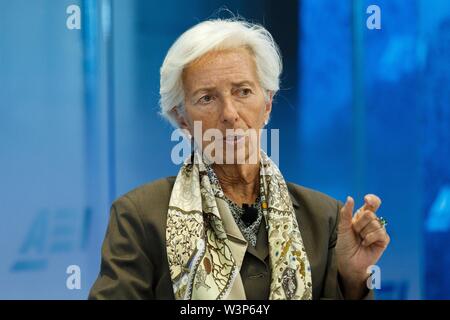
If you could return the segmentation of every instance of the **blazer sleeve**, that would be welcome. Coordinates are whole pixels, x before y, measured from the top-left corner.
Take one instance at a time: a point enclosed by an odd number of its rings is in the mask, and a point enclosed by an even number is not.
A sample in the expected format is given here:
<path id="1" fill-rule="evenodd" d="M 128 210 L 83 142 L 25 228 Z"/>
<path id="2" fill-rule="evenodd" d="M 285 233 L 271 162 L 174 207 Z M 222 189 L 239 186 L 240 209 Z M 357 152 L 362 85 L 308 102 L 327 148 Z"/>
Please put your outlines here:
<path id="1" fill-rule="evenodd" d="M 129 197 L 123 196 L 114 202 L 111 208 L 109 222 L 104 240 L 102 246 L 100 271 L 98 276 L 90 291 L 88 299 L 153 299 L 154 295 L 152 291 L 152 276 L 154 267 L 148 256 L 144 251 L 146 240 L 146 235 L 143 224 L 138 211 L 135 205 Z"/>
<path id="2" fill-rule="evenodd" d="M 329 243 L 328 254 L 328 258 L 325 278 L 324 279 L 324 284 L 323 291 L 321 299 L 344 299 L 344 297 L 337 269 L 337 265 L 335 252 L 335 248 L 337 240 L 337 226 L 339 222 L 339 214 L 343 204 L 340 200 L 337 203 L 336 221 L 331 234 Z M 374 299 L 374 294 L 373 290 L 367 289 L 367 294 L 361 300 L 370 300 Z"/>

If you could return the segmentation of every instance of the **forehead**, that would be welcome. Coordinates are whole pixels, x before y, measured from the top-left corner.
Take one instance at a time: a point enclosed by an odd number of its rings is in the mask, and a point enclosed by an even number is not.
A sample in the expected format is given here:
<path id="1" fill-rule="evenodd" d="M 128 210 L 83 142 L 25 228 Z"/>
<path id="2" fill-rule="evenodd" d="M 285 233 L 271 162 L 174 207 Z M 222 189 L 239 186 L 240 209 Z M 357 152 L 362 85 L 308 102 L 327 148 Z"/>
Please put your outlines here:
<path id="1" fill-rule="evenodd" d="M 183 84 L 188 91 L 201 87 L 208 87 L 220 85 L 222 83 L 230 83 L 247 81 L 256 82 L 257 78 L 255 61 L 253 56 L 248 49 L 244 48 L 233 49 L 209 52 L 193 62 L 186 67 L 183 72 Z"/>

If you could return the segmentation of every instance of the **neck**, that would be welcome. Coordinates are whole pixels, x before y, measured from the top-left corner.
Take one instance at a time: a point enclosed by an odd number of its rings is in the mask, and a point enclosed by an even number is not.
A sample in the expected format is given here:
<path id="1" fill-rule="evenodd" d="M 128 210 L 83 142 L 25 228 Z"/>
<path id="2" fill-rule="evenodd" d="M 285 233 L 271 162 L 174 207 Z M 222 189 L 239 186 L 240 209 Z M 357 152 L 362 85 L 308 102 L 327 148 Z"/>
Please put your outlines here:
<path id="1" fill-rule="evenodd" d="M 221 186 L 226 196 L 231 200 L 241 206 L 244 202 L 250 204 L 255 202 L 259 192 L 259 164 L 231 164 L 220 165 L 214 164 L 213 168 L 219 180 Z"/>

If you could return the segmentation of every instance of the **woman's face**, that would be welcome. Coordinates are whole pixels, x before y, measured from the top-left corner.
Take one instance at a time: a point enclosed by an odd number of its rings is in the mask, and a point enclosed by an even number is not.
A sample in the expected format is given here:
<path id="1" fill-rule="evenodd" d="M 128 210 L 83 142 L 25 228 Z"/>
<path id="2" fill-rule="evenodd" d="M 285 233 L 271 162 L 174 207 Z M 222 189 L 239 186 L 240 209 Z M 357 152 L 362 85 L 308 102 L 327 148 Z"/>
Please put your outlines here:
<path id="1" fill-rule="evenodd" d="M 269 98 L 266 102 L 264 92 L 259 83 L 254 59 L 246 48 L 239 48 L 230 50 L 216 51 L 208 53 L 188 66 L 183 73 L 183 83 L 185 94 L 185 115 L 180 124 L 182 128 L 186 128 L 194 136 L 194 121 L 201 121 L 202 127 L 202 134 L 209 129 L 218 129 L 222 134 L 224 139 L 215 142 L 217 146 L 222 143 L 224 158 L 227 150 L 234 150 L 236 160 L 236 151 L 245 145 L 245 159 L 249 158 L 249 143 L 258 148 L 253 150 L 259 151 L 259 134 L 270 114 L 272 103 L 272 94 L 266 93 Z M 241 129 L 247 132 L 248 129 L 253 129 L 257 138 L 256 140 L 244 135 L 231 136 L 228 129 Z M 212 142 L 202 140 L 203 150 Z"/>

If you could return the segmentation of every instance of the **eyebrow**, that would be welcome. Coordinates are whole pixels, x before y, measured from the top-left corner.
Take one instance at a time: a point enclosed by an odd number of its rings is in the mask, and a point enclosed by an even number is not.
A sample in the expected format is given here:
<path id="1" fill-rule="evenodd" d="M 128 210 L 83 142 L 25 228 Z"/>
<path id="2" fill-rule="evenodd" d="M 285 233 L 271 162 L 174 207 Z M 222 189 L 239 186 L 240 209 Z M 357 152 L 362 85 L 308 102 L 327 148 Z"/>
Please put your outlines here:
<path id="1" fill-rule="evenodd" d="M 236 83 L 232 83 L 233 86 L 237 87 L 241 86 L 246 85 L 253 87 L 254 87 L 254 83 L 253 82 L 248 80 L 243 80 L 245 81 L 241 81 Z"/>
<path id="2" fill-rule="evenodd" d="M 239 87 L 244 85 L 248 85 L 253 88 L 255 87 L 254 83 L 252 81 L 244 80 L 245 81 L 236 82 L 232 82 L 232 86 L 235 87 Z M 196 90 L 192 93 L 192 96 L 194 96 L 198 94 L 198 93 L 202 91 L 206 92 L 211 91 L 215 89 L 215 87 L 203 87 Z"/>
<path id="3" fill-rule="evenodd" d="M 206 92 L 211 91 L 215 89 L 215 87 L 202 87 L 204 88 L 200 88 L 196 90 L 192 93 L 192 96 L 194 96 L 198 94 L 199 92 L 204 91 Z"/>

